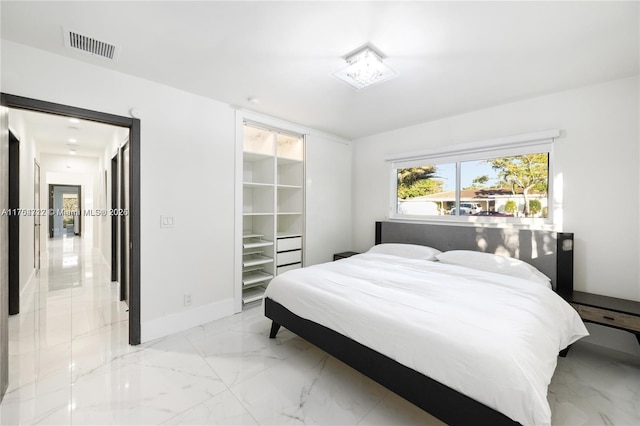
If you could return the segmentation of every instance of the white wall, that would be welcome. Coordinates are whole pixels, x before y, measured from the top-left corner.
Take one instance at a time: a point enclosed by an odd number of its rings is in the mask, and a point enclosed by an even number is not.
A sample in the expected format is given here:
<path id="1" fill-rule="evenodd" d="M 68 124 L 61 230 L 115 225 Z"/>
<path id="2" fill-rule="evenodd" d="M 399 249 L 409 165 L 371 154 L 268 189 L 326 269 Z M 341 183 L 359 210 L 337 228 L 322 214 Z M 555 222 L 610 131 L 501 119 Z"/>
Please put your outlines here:
<path id="1" fill-rule="evenodd" d="M 361 252 L 372 246 L 374 241 L 374 221 L 386 218 L 389 205 L 389 165 L 382 159 L 387 155 L 428 149 L 451 144 L 483 140 L 553 128 L 562 129 L 561 137 L 554 143 L 554 178 L 563 186 L 562 215 L 559 219 L 559 230 L 575 233 L 575 254 L 574 287 L 578 290 L 640 301 L 639 258 L 640 216 L 637 197 L 640 193 L 639 160 L 639 79 L 634 77 L 494 107 L 367 137 L 354 141 L 353 183 L 353 248 Z M 589 326 L 594 333 L 592 340 L 640 354 L 637 343 L 631 334 L 597 326 Z"/>
<path id="2" fill-rule="evenodd" d="M 149 81 L 83 63 L 3 40 L 0 88 L 3 92 L 125 116 L 133 106 L 141 112 L 141 315 L 143 341 L 233 313 L 234 135 L 234 112 L 228 105 Z M 160 214 L 175 215 L 175 229 L 159 229 Z M 186 287 L 192 293 L 193 305 L 183 307 L 183 294 Z"/>
<path id="3" fill-rule="evenodd" d="M 306 215 L 305 246 L 306 250 L 305 259 L 306 265 L 311 265 L 331 261 L 334 253 L 350 250 L 351 246 L 351 231 L 350 227 L 351 217 L 351 146 L 345 142 L 328 136 L 312 133 L 307 136 L 306 142 Z"/>

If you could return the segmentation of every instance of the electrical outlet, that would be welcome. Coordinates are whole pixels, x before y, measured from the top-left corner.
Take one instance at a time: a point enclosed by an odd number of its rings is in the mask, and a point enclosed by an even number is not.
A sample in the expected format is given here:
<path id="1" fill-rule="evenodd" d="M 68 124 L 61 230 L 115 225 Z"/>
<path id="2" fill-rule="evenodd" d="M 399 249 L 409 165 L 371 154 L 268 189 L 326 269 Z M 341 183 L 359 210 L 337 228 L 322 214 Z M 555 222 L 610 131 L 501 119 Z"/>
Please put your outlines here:
<path id="1" fill-rule="evenodd" d="M 190 294 L 184 294 L 184 306 L 188 306 L 192 304 L 192 295 Z"/>

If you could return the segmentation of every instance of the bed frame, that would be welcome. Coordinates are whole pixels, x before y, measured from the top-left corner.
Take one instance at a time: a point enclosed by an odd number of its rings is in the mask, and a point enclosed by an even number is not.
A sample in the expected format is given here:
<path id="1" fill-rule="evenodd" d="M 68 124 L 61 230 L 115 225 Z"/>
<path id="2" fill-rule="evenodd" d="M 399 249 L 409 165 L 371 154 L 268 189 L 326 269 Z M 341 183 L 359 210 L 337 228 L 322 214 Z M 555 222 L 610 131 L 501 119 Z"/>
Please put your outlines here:
<path id="1" fill-rule="evenodd" d="M 265 315 L 273 321 L 269 337 L 274 338 L 282 325 L 286 328 L 448 424 L 455 425 L 514 425 L 519 424 L 501 413 L 487 406 L 328 328 L 298 316 L 273 300 L 265 298 Z M 554 289 L 561 294 L 571 293 L 573 286 L 573 234 L 547 231 L 423 224 L 402 222 L 376 222 L 375 243 L 408 243 L 431 246 L 442 251 L 459 249 L 508 254 L 533 265 L 551 278 Z"/>

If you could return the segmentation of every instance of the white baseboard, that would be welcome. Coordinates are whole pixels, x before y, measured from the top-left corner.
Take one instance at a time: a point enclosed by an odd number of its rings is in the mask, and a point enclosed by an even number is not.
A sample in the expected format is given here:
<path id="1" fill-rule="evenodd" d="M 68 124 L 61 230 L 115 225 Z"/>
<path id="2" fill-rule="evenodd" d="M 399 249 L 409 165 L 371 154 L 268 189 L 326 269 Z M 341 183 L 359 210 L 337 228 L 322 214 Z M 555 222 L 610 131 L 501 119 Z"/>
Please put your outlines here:
<path id="1" fill-rule="evenodd" d="M 33 284 L 36 272 L 35 268 L 31 270 L 29 277 L 20 291 L 20 311 L 25 306 L 30 306 L 32 301 L 35 296 L 36 290 L 30 290 L 30 288 Z"/>
<path id="2" fill-rule="evenodd" d="M 155 319 L 147 321 L 141 322 L 141 341 L 143 343 L 182 331 L 220 319 L 234 314 L 234 301 L 233 298 L 194 308 Z"/>
<path id="3" fill-rule="evenodd" d="M 110 263 L 111 259 L 109 258 L 108 260 L 107 258 L 102 251 L 100 247 L 96 249 L 100 251 L 101 256 L 100 256 L 104 265 L 110 269 L 111 268 L 111 264 Z"/>
<path id="4" fill-rule="evenodd" d="M 27 290 L 32 284 L 33 279 L 35 276 L 36 271 L 34 267 L 31 271 L 30 275 L 26 282 L 25 283 L 24 287 L 21 289 L 20 294 L 20 298 L 22 299 L 24 297 Z"/>

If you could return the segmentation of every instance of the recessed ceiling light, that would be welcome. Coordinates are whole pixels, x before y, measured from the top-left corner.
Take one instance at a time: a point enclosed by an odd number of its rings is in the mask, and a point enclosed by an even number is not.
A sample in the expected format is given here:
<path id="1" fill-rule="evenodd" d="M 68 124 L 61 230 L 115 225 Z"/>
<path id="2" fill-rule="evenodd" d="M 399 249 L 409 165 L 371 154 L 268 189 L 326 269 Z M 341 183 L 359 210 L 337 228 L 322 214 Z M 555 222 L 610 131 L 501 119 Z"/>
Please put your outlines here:
<path id="1" fill-rule="evenodd" d="M 75 155 L 77 153 L 73 150 L 69 150 L 69 154 L 71 155 Z"/>
<path id="2" fill-rule="evenodd" d="M 358 90 L 392 79 L 398 75 L 395 71 L 383 63 L 382 56 L 369 46 L 364 47 L 346 57 L 347 66 L 339 71 L 333 73 L 333 75 Z"/>
<path id="3" fill-rule="evenodd" d="M 70 143 L 76 143 L 77 141 L 77 139 L 73 138 L 69 138 L 68 141 Z"/>
<path id="4" fill-rule="evenodd" d="M 69 121 L 72 123 L 79 123 L 80 121 L 79 119 L 75 118 L 69 118 Z"/>

